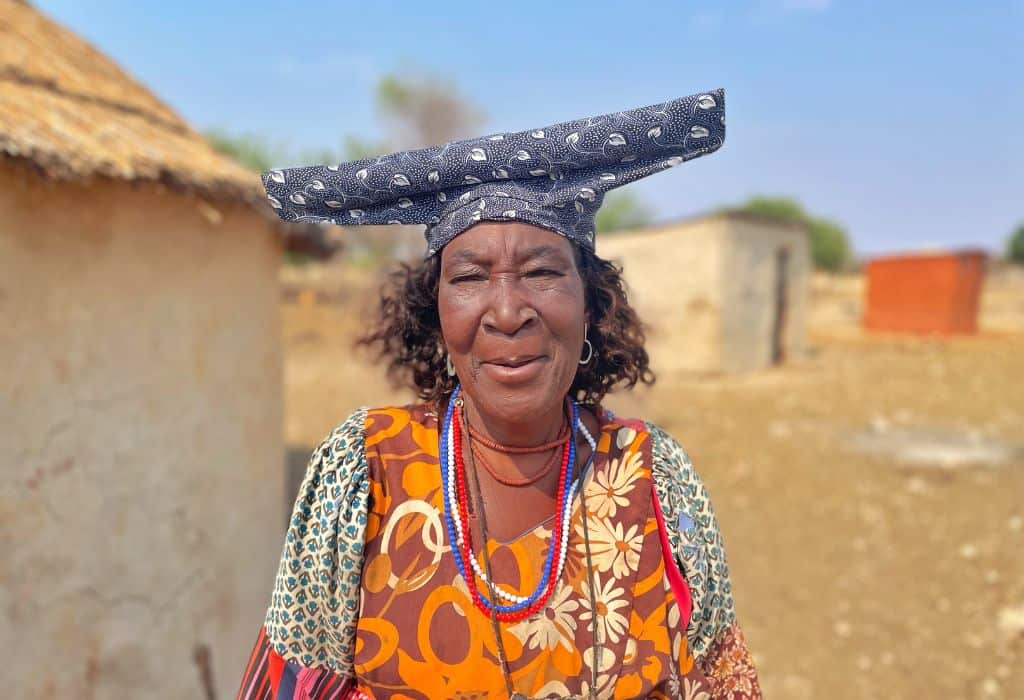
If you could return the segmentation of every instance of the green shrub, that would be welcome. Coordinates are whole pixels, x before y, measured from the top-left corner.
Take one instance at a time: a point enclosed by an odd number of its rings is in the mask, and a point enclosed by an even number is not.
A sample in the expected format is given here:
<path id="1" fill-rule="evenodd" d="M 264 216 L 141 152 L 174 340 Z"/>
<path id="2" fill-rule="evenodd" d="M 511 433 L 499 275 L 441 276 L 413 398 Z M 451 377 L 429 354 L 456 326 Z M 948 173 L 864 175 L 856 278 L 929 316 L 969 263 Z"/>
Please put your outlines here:
<path id="1" fill-rule="evenodd" d="M 624 230 L 639 228 L 649 225 L 651 221 L 650 213 L 646 205 L 631 191 L 615 190 L 606 194 L 602 205 L 598 210 L 595 220 L 595 227 L 598 234 L 606 234 Z"/>
<path id="2" fill-rule="evenodd" d="M 744 212 L 787 223 L 801 224 L 807 227 L 810 239 L 811 254 L 815 267 L 830 271 L 836 271 L 846 268 L 851 261 L 852 252 L 845 229 L 839 224 L 830 220 L 809 215 L 800 203 L 791 198 L 756 196 L 739 206 L 727 207 L 722 211 Z"/>
<path id="3" fill-rule="evenodd" d="M 1009 261 L 1019 264 L 1024 264 L 1024 223 L 1021 223 L 1010 236 L 1007 243 L 1006 256 Z"/>

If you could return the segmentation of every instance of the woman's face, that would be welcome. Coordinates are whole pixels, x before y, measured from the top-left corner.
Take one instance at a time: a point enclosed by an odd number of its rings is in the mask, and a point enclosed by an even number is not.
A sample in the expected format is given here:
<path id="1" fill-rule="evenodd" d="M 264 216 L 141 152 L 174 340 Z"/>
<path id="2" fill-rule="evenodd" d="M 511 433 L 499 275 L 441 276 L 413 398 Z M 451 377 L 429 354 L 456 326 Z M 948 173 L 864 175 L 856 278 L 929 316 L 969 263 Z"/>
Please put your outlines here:
<path id="1" fill-rule="evenodd" d="M 573 243 L 552 231 L 519 222 L 482 222 L 461 233 L 442 249 L 438 305 L 443 340 L 463 388 L 475 408 L 488 417 L 514 423 L 526 423 L 559 410 L 576 373 L 584 339 L 585 306 L 583 282 L 576 267 Z"/>

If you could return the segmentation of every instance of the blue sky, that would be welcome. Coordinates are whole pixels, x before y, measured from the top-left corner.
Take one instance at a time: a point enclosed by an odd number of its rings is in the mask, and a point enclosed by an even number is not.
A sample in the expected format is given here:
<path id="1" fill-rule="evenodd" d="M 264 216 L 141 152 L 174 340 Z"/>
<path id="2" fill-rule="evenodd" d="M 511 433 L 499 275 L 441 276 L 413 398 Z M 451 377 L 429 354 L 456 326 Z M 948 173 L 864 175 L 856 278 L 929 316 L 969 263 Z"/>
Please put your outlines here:
<path id="1" fill-rule="evenodd" d="M 344 136 L 381 137 L 371 99 L 378 76 L 414 67 L 448 78 L 488 115 L 484 132 L 527 129 L 565 120 L 645 105 L 717 87 L 726 89 L 728 130 L 725 146 L 718 152 L 631 186 L 663 221 L 760 194 L 795 196 L 813 213 L 835 219 L 846 227 L 861 255 L 918 248 L 980 246 L 998 250 L 1013 227 L 1024 220 L 1024 0 L 1000 2 L 853 2 L 842 0 L 754 0 L 747 2 L 579 2 L 563 0 L 504 2 L 292 2 L 73 0 L 34 0 L 42 10 L 104 51 L 198 128 L 219 127 L 258 134 L 297 151 L 324 147 L 337 150 Z"/>

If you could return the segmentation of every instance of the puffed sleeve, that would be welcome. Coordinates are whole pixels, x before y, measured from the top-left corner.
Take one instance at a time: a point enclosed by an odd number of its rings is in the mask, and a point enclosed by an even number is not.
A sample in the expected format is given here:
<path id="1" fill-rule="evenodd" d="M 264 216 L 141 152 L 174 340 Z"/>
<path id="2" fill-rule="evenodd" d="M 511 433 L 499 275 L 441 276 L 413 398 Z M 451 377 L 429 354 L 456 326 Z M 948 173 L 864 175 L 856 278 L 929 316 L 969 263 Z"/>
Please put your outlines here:
<path id="1" fill-rule="evenodd" d="M 697 662 L 712 684 L 715 698 L 761 698 L 761 693 L 753 660 L 736 619 L 730 578 L 723 541 L 707 490 L 682 446 L 658 426 L 646 423 L 652 442 L 652 475 L 664 516 L 668 538 L 691 594 L 693 607 L 687 632 L 688 641 Z"/>
<path id="2" fill-rule="evenodd" d="M 370 492 L 364 442 L 366 409 L 361 407 L 330 433 L 312 453 L 295 501 L 267 613 L 237 696 L 245 700 L 300 697 L 296 689 L 333 688 L 335 693 L 352 678 L 356 627 L 359 609 L 364 542 Z"/>

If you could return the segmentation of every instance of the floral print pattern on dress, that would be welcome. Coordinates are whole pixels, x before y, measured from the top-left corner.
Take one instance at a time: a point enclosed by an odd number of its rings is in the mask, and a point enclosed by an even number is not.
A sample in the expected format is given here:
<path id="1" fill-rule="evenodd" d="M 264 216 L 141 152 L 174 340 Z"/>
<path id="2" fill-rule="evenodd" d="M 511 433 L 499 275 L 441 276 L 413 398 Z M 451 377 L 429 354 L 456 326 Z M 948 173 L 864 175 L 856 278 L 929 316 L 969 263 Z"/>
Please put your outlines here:
<path id="1" fill-rule="evenodd" d="M 416 406 L 376 409 L 367 413 L 367 461 L 373 493 L 386 494 L 386 500 L 369 504 L 375 527 L 367 530 L 363 587 L 354 666 L 358 687 L 379 700 L 419 697 L 506 697 L 505 678 L 497 661 L 499 636 L 515 690 L 531 697 L 550 692 L 575 696 L 597 677 L 596 696 L 612 698 L 658 697 L 673 676 L 709 687 L 685 642 L 685 626 L 667 578 L 659 530 L 653 507 L 648 434 L 602 419 L 593 461 L 581 484 L 585 494 L 595 481 L 624 483 L 628 492 L 611 517 L 606 508 L 576 496 L 572 506 L 567 557 L 577 561 L 556 580 L 554 593 L 545 606 L 519 622 L 496 623 L 474 605 L 451 555 L 451 541 L 438 531 L 443 509 L 436 418 Z M 551 528 L 539 525 L 509 542 L 487 541 L 492 580 L 515 595 L 526 595 L 538 581 L 551 541 Z M 584 522 L 589 530 L 593 570 L 585 564 Z M 595 601 L 590 602 L 592 573 Z M 624 469 L 634 473 L 615 476 Z"/>
<path id="2" fill-rule="evenodd" d="M 331 432 L 312 454 L 294 507 L 261 641 L 290 666 L 321 669 L 342 680 L 352 678 L 361 593 L 373 571 L 364 571 L 363 540 L 382 529 L 379 515 L 371 511 L 370 502 L 387 511 L 391 506 L 391 494 L 369 478 L 366 455 L 368 409 L 359 409 Z M 670 640 L 673 656 L 684 643 L 695 661 L 718 686 L 737 693 L 751 686 L 759 694 L 752 662 L 738 663 L 739 656 L 749 655 L 733 612 L 731 589 L 721 538 L 707 492 L 682 446 L 655 425 L 638 421 L 619 421 L 623 426 L 607 438 L 619 449 L 638 439 L 650 441 L 650 471 L 664 512 L 669 538 L 693 598 L 693 613 L 686 633 L 672 633 Z M 626 588 L 611 575 L 616 557 L 605 556 L 605 572 L 596 572 L 596 599 L 602 637 L 614 643 L 628 633 L 632 620 L 622 599 Z M 616 465 L 586 484 L 588 498 L 602 487 L 608 499 L 629 496 L 637 481 L 631 479 L 627 458 Z M 577 628 L 589 625 L 590 602 L 586 595 L 579 600 Z M 570 556 L 565 570 L 576 577 L 583 573 L 581 557 Z M 611 685 L 608 670 L 613 662 L 601 663 L 598 685 L 606 689 Z M 621 529 L 621 541 L 613 526 L 605 529 L 606 540 L 627 542 L 628 527 Z M 666 618 L 670 626 L 678 626 L 678 607 L 669 605 Z M 609 502 L 599 498 L 587 502 L 591 509 L 611 510 Z M 464 582 L 455 574 L 450 585 L 465 592 Z M 721 650 L 731 648 L 732 663 L 725 663 Z M 583 652 L 584 664 L 593 657 L 589 648 Z M 430 436 L 422 433 L 416 440 L 429 442 Z M 685 691 L 685 683 L 678 684 L 680 694 Z M 607 421 L 615 418 L 606 410 Z"/>
<path id="3" fill-rule="evenodd" d="M 712 688 L 712 697 L 716 700 L 744 700 L 761 697 L 761 691 L 753 659 L 741 629 L 735 624 L 729 626 L 715 642 L 707 654 L 705 665 Z"/>

